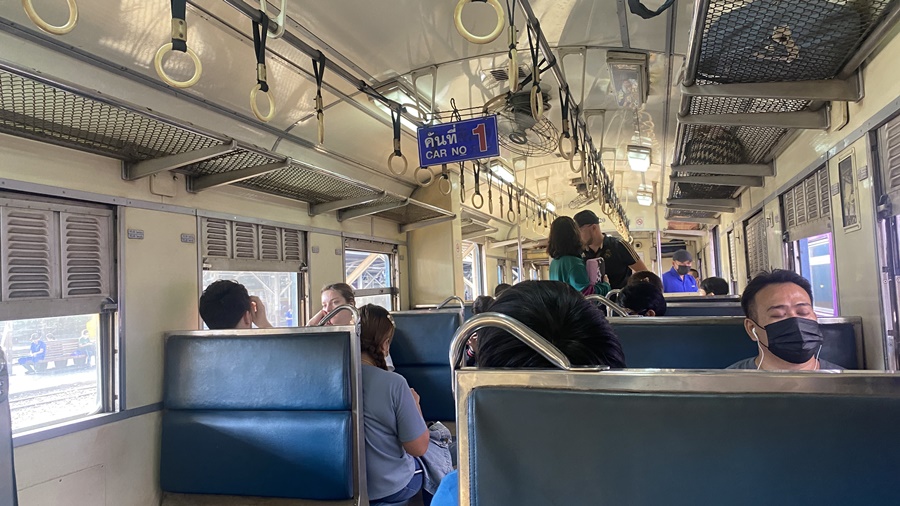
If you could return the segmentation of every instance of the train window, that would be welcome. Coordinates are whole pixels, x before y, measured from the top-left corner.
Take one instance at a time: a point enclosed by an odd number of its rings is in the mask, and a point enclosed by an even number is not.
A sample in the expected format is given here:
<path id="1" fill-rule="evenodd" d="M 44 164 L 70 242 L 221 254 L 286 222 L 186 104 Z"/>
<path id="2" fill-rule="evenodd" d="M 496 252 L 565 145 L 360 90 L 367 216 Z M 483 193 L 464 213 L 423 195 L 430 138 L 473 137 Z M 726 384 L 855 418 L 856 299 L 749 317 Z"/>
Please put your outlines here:
<path id="1" fill-rule="evenodd" d="M 497 259 L 497 284 L 506 283 L 506 260 L 502 259 Z"/>
<path id="2" fill-rule="evenodd" d="M 391 244 L 360 240 L 346 240 L 344 252 L 345 274 L 345 282 L 353 287 L 356 295 L 357 306 L 368 304 L 375 304 L 391 310 L 398 309 L 398 292 L 396 279 L 395 264 L 396 246 Z"/>
<path id="3" fill-rule="evenodd" d="M 512 284 L 520 283 L 521 279 L 518 266 L 513 266 L 512 268 L 511 266 Z"/>
<path id="4" fill-rule="evenodd" d="M 800 275 L 809 280 L 813 291 L 814 309 L 819 316 L 838 316 L 838 297 L 833 256 L 833 247 L 832 234 L 828 233 L 794 241 L 790 249 L 792 257 L 793 269 Z"/>
<path id="5" fill-rule="evenodd" d="M 464 294 L 465 301 L 472 301 L 477 297 L 483 294 L 483 275 L 481 246 L 477 243 L 466 241 L 462 241 L 462 246 Z"/>
<path id="6" fill-rule="evenodd" d="M 204 217 L 201 219 L 203 263 L 203 290 L 212 282 L 223 279 L 230 279 L 242 283 L 251 295 L 259 297 L 266 306 L 268 319 L 275 326 L 298 326 L 304 319 L 301 295 L 305 290 L 301 284 L 304 278 L 298 274 L 306 267 L 305 233 L 298 230 L 270 225 Z"/>
<path id="7" fill-rule="evenodd" d="M 105 207 L 58 199 L 0 194 L 0 257 L 4 259 L 0 274 L 0 306 L 4 321 L 0 321 L 0 346 L 5 354 L 9 375 L 9 397 L 13 432 L 37 429 L 116 409 L 114 397 L 115 344 L 115 286 L 115 239 L 112 210 Z"/>
<path id="8" fill-rule="evenodd" d="M 245 286 L 250 294 L 259 297 L 266 307 L 268 320 L 276 327 L 284 327 L 299 326 L 301 321 L 300 306 L 300 291 L 298 287 L 298 273 L 284 272 L 226 271 L 203 271 L 203 290 L 213 282 L 224 279 L 237 281 Z"/>

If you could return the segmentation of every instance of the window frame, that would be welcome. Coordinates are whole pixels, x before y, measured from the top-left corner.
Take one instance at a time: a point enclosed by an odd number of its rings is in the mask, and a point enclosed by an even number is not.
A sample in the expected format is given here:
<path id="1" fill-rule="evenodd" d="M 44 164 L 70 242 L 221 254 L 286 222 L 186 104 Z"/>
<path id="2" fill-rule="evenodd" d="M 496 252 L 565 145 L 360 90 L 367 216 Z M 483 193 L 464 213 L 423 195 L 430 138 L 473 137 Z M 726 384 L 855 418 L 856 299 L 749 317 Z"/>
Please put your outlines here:
<path id="1" fill-rule="evenodd" d="M 391 308 L 386 308 L 393 312 L 400 308 L 399 267 L 398 263 L 399 245 L 385 242 L 370 240 L 344 238 L 342 254 L 342 269 L 344 282 L 352 286 L 352 282 L 347 279 L 347 251 L 351 251 L 374 254 L 382 254 L 387 255 L 388 267 L 390 273 L 389 286 L 369 289 L 354 289 L 354 294 L 357 298 L 384 295 L 391 295 Z"/>
<path id="2" fill-rule="evenodd" d="M 461 244 L 461 256 L 463 280 L 464 287 L 469 280 L 465 278 L 465 270 L 464 265 L 468 256 L 472 255 L 472 277 L 473 297 L 470 299 L 463 298 L 468 302 L 474 301 L 478 296 L 486 294 L 484 266 L 484 255 L 482 245 L 476 242 L 463 240 Z M 471 245 L 471 250 L 468 249 Z"/>

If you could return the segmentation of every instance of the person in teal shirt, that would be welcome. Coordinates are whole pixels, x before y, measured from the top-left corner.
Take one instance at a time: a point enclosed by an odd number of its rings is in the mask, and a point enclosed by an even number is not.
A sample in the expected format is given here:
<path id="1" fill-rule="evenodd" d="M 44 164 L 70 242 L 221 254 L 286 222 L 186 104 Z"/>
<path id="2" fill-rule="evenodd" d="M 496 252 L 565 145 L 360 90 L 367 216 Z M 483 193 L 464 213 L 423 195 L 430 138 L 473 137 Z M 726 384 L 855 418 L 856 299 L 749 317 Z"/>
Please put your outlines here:
<path id="1" fill-rule="evenodd" d="M 550 280 L 565 282 L 585 295 L 597 294 L 606 295 L 611 288 L 605 276 L 596 280 L 591 280 L 581 254 L 583 247 L 577 223 L 570 217 L 562 216 L 557 218 L 552 222 L 549 235 L 548 254 L 552 259 L 550 263 Z"/>

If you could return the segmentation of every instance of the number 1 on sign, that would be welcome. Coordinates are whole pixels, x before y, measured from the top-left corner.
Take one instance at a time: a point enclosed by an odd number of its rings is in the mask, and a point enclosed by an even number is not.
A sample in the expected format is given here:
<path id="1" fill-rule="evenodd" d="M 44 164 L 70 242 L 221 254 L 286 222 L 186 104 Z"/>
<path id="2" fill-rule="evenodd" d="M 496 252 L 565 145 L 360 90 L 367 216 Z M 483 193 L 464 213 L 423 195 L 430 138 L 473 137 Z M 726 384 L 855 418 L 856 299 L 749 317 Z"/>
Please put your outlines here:
<path id="1" fill-rule="evenodd" d="M 485 124 L 482 123 L 472 130 L 473 134 L 477 136 L 479 141 L 479 148 L 481 152 L 487 151 L 487 145 Z"/>

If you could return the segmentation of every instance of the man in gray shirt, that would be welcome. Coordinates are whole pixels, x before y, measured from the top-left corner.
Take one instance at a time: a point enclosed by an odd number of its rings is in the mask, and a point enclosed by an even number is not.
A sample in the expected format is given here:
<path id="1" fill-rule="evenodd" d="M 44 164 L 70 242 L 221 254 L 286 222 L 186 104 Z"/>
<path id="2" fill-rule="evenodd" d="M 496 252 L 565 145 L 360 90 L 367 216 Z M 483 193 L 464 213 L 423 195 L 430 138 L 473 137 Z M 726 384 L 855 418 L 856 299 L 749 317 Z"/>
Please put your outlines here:
<path id="1" fill-rule="evenodd" d="M 748 369 L 780 371 L 834 369 L 841 370 L 839 366 L 818 358 L 823 343 L 823 339 L 812 304 L 812 293 L 810 283 L 798 274 L 787 270 L 776 270 L 759 274 L 749 283 L 742 295 L 741 304 L 745 314 L 744 327 L 751 339 L 757 343 L 759 355 L 734 363 L 727 369 Z"/>

